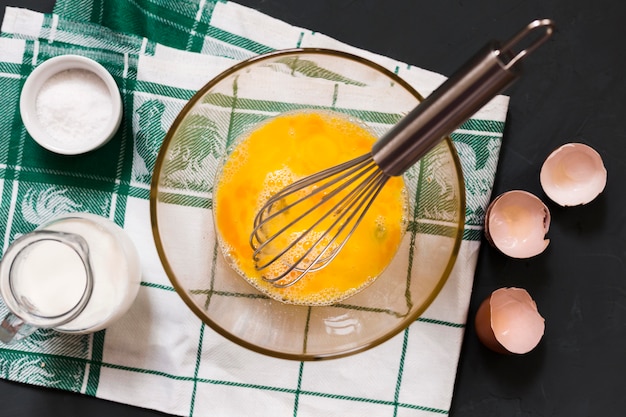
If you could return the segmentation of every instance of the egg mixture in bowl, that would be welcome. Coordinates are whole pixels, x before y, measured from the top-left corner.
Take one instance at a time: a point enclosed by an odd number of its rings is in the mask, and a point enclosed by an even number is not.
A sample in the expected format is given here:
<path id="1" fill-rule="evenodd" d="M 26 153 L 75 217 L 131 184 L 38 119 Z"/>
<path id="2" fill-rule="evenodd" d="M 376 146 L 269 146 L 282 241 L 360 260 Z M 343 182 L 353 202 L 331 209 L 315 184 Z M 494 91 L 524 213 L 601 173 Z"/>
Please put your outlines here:
<path id="1" fill-rule="evenodd" d="M 233 65 L 190 94 L 190 100 L 165 100 L 164 124 L 167 115 L 178 114 L 169 127 L 155 164 L 150 189 L 150 216 L 156 251 L 169 281 L 160 280 L 158 271 L 151 271 L 149 290 L 165 297 L 179 296 L 193 313 L 216 332 L 239 345 L 267 355 L 296 360 L 315 360 L 340 357 L 363 351 L 390 339 L 415 321 L 435 299 L 452 271 L 464 235 L 465 197 L 461 166 L 449 137 L 438 145 L 399 178 L 392 178 L 340 254 L 321 271 L 305 275 L 300 283 L 286 289 L 276 289 L 261 278 L 268 270 L 256 271 L 250 243 L 254 215 L 268 195 L 299 177 L 371 152 L 371 146 L 423 99 L 402 77 L 407 68 L 387 69 L 368 60 L 342 52 L 319 49 L 297 49 L 268 53 Z M 156 105 L 154 97 L 136 96 L 134 105 Z M 146 189 L 133 185 L 144 180 L 138 176 L 131 186 L 139 198 Z M 204 67 L 193 74 L 211 74 Z M 141 199 L 133 197 L 127 204 L 138 204 Z M 215 340 L 205 331 L 206 343 Z M 471 205 L 466 213 L 475 213 Z"/>
<path id="2" fill-rule="evenodd" d="M 250 239 L 256 214 L 269 197 L 297 180 L 362 155 L 369 153 L 376 138 L 363 124 L 338 113 L 309 111 L 301 111 L 281 115 L 271 119 L 243 136 L 225 162 L 215 184 L 214 214 L 222 251 L 233 268 L 250 283 L 268 296 L 283 302 L 307 305 L 327 305 L 343 300 L 371 283 L 388 265 L 399 247 L 406 223 L 406 194 L 402 177 L 392 177 L 383 188 L 346 244 L 335 258 L 322 269 L 308 273 L 294 284 L 282 289 L 263 279 L 264 271 L 256 270 Z M 285 241 L 276 243 L 280 247 L 286 247 L 290 239 L 295 239 L 305 231 L 296 225 L 290 227 L 284 235 Z M 271 265 L 274 269 L 282 267 L 283 257 Z M 322 234 L 327 224 L 314 231 Z M 313 234 L 304 240 L 315 240 L 318 236 Z M 317 207 L 320 218 L 324 211 L 322 207 Z M 320 200 L 311 198 L 311 206 Z"/>

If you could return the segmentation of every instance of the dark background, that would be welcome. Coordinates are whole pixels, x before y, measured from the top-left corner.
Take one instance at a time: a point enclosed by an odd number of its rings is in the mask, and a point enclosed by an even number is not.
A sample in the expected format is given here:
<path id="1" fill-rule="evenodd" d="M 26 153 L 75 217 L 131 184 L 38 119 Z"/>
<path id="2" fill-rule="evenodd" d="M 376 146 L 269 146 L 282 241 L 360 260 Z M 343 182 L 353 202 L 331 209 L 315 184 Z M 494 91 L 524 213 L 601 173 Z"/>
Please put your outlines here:
<path id="1" fill-rule="evenodd" d="M 347 43 L 447 75 L 451 73 L 490 38 L 505 39 L 535 18 L 553 18 L 559 28 L 553 39 L 526 61 L 523 78 L 506 92 L 512 96 L 494 195 L 513 189 L 525 189 L 544 199 L 553 214 L 548 251 L 530 260 L 509 260 L 486 244 L 481 250 L 450 416 L 454 417 L 519 416 L 623 416 L 626 408 L 626 221 L 626 194 L 623 189 L 626 154 L 626 82 L 623 75 L 626 62 L 626 3 L 618 0 L 430 0 L 241 0 L 237 1 L 295 25 L 321 32 Z M 505 286 L 524 287 L 531 293 L 546 321 L 546 333 L 539 347 L 524 356 L 503 356 L 490 352 L 479 343 L 474 333 L 473 318 L 479 303 L 495 289 Z M 563 209 L 550 202 L 541 189 L 538 177 L 542 161 L 555 147 L 570 141 L 586 142 L 601 153 L 610 176 L 604 194 L 587 206 Z M 70 393 L 22 385 L 0 380 L 0 416 L 21 417 L 50 416 L 134 417 L 163 416 L 159 413 Z M 54 0 L 0 0 L 3 15 L 5 5 L 22 6 L 41 11 L 52 11 Z"/>

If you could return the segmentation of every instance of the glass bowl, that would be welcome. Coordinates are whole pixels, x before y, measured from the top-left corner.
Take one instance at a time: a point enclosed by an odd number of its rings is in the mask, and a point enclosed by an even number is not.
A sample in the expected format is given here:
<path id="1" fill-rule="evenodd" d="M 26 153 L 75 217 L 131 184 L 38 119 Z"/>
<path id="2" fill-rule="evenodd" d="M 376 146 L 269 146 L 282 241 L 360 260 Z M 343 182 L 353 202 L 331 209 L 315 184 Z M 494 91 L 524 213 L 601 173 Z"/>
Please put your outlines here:
<path id="1" fill-rule="evenodd" d="M 213 184 L 219 168 L 238 138 L 269 118 L 289 111 L 312 110 L 339 112 L 362 122 L 379 137 L 421 101 L 421 95 L 395 74 L 368 60 L 342 52 L 319 49 L 297 49 L 273 52 L 239 63 L 216 77 L 194 95 L 175 120 L 167 134 L 157 159 L 150 192 L 151 223 L 157 250 L 165 270 L 178 294 L 195 314 L 214 330 L 237 344 L 267 355 L 293 360 L 315 360 L 345 356 L 371 348 L 391 338 L 415 321 L 436 297 L 451 272 L 462 239 L 465 213 L 465 198 L 461 166 L 451 141 L 446 138 L 403 175 L 409 196 L 408 226 L 400 247 L 391 263 L 370 286 L 335 305 L 315 307 L 281 303 L 261 293 L 230 268 L 219 249 L 212 211 Z"/>

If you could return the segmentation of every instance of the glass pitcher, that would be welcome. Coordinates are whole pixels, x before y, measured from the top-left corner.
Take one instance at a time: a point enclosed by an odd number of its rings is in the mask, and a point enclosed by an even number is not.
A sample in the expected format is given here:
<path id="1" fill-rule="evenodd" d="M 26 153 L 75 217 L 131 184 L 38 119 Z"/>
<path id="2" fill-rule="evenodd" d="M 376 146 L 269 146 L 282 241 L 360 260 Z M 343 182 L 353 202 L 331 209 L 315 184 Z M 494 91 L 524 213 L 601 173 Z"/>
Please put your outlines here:
<path id="1" fill-rule="evenodd" d="M 107 327 L 127 311 L 136 297 L 141 279 L 140 265 L 136 249 L 124 230 L 106 218 L 87 213 L 74 213 L 58 217 L 35 230 L 17 239 L 9 246 L 0 262 L 0 294 L 10 311 L 0 325 L 0 341 L 8 344 L 21 340 L 39 328 L 49 328 L 68 333 L 91 333 Z"/>

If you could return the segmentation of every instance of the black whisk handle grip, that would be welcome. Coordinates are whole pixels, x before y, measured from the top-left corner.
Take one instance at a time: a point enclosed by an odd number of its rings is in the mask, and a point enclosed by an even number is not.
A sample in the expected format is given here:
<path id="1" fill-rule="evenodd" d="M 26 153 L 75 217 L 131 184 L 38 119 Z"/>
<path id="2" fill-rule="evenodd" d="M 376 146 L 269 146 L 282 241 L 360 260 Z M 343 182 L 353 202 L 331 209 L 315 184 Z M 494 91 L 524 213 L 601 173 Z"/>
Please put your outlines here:
<path id="1" fill-rule="evenodd" d="M 372 157 L 385 174 L 392 176 L 400 175 L 413 165 L 446 136 L 451 133 L 518 78 L 521 60 L 550 37 L 554 29 L 554 21 L 547 19 L 533 21 L 504 44 L 493 42 L 489 43 L 475 55 L 463 66 L 375 143 L 372 150 Z M 512 49 L 522 42 L 527 42 L 529 37 L 538 29 L 544 29 L 543 33 L 524 49 L 515 54 Z"/>

